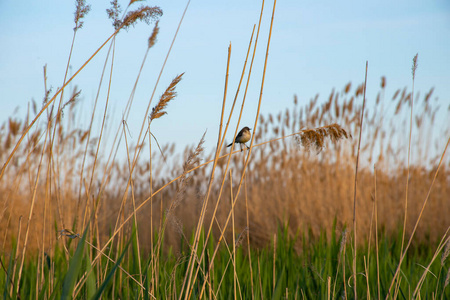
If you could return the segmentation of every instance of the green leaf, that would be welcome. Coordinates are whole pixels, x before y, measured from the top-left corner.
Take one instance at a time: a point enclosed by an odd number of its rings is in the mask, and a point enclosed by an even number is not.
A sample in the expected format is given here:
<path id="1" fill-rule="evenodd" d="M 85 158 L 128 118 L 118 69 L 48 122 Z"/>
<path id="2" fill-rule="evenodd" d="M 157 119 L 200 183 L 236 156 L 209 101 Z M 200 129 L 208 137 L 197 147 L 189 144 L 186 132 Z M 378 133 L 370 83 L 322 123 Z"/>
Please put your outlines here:
<path id="1" fill-rule="evenodd" d="M 62 289 L 62 294 L 60 299 L 71 299 L 74 287 L 80 270 L 82 265 L 83 252 L 87 233 L 89 227 L 89 223 L 85 230 L 81 239 L 78 244 L 74 255 L 70 261 L 69 265 L 69 269 L 65 276 Z"/>
<path id="2" fill-rule="evenodd" d="M 15 264 L 14 255 L 12 255 L 11 254 L 10 259 L 8 266 L 8 269 L 6 273 L 5 285 L 4 286 L 3 299 L 10 299 L 9 292 L 8 294 L 9 288 L 7 287 L 11 286 L 10 287 L 14 292 L 14 284 L 11 284 L 12 279 L 11 276 L 12 272 L 13 274 L 14 264 Z M 17 244 L 14 240 L 13 242 L 13 248 L 11 252 L 11 253 L 15 253 L 16 252 Z"/>
<path id="3" fill-rule="evenodd" d="M 282 271 L 278 273 L 278 278 L 279 278 L 275 287 L 274 293 L 273 294 L 272 299 L 282 299 L 283 297 L 283 293 L 285 286 L 286 288 L 285 279 L 285 268 L 283 265 Z"/>
<path id="4" fill-rule="evenodd" d="M 96 281 L 95 274 L 92 269 L 93 269 L 93 266 L 91 261 L 89 255 L 86 255 L 86 266 L 87 264 L 86 271 L 88 275 L 88 276 L 86 280 L 86 292 L 87 292 L 86 296 L 87 299 L 91 298 L 95 294 L 96 286 Z"/>

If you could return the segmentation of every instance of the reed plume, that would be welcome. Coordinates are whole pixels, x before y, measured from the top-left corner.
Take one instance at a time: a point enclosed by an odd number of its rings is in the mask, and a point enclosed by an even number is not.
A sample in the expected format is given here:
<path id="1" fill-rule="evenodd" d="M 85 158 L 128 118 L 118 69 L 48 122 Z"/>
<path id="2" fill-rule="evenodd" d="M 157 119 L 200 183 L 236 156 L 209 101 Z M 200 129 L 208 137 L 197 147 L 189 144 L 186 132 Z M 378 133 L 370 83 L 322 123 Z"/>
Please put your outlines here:
<path id="1" fill-rule="evenodd" d="M 245 227 L 241 233 L 239 235 L 235 243 L 235 248 L 239 248 L 242 244 L 245 238 L 248 234 L 249 228 L 247 227 Z"/>
<path id="2" fill-rule="evenodd" d="M 75 86 L 72 92 L 72 94 L 67 102 L 63 104 L 63 105 L 59 113 L 62 117 L 64 115 L 63 111 L 66 106 L 70 105 L 74 105 L 76 100 L 80 97 L 81 91 L 82 90 L 78 90 L 77 86 Z"/>
<path id="3" fill-rule="evenodd" d="M 334 142 L 344 138 L 351 138 L 351 134 L 348 133 L 337 123 L 313 129 L 308 129 L 301 132 L 301 133 L 295 136 L 299 144 L 304 147 L 308 150 L 312 148 L 318 153 L 319 153 L 323 150 L 325 138 L 330 138 Z"/>
<path id="4" fill-rule="evenodd" d="M 206 130 L 200 141 L 195 149 L 188 157 L 185 162 L 183 166 L 183 173 L 180 179 L 180 183 L 177 187 L 177 191 L 175 203 L 173 204 L 173 208 L 179 205 L 183 198 L 187 187 L 192 178 L 193 175 L 187 176 L 188 172 L 199 164 L 201 160 L 200 156 L 204 149 L 203 145 L 205 141 Z"/>
<path id="5" fill-rule="evenodd" d="M 74 20 L 75 24 L 75 26 L 72 30 L 76 31 L 79 29 L 81 29 L 84 23 L 82 20 L 87 14 L 91 9 L 91 7 L 90 5 L 86 5 L 86 1 L 84 0 L 77 0 L 76 3 L 76 8 Z"/>
<path id="6" fill-rule="evenodd" d="M 450 268 L 447 273 L 446 278 L 444 284 L 444 288 L 443 286 L 444 290 L 448 285 L 450 282 Z"/>
<path id="7" fill-rule="evenodd" d="M 148 43 L 148 48 L 149 48 L 153 47 L 156 42 L 156 39 L 159 32 L 159 25 L 158 27 L 159 21 L 156 21 L 156 22 L 151 35 L 149 38 Z"/>
<path id="8" fill-rule="evenodd" d="M 147 24 L 150 24 L 151 21 L 156 19 L 161 16 L 162 16 L 163 12 L 160 8 L 156 6 L 152 7 L 146 6 L 142 6 L 136 10 L 129 12 L 124 18 L 120 25 L 122 28 L 127 29 L 131 26 L 135 25 L 137 21 L 143 21 Z"/>
<path id="9" fill-rule="evenodd" d="M 441 262 L 441 266 L 444 266 L 445 261 L 449 255 L 450 253 L 450 240 L 446 243 L 443 253 L 442 251 Z"/>
<path id="10" fill-rule="evenodd" d="M 121 23 L 119 17 L 120 14 L 122 10 L 117 0 L 113 0 L 109 3 L 111 4 L 111 8 L 106 10 L 108 17 L 108 18 L 112 19 L 113 23 L 113 26 L 116 30 L 120 28 Z"/>
<path id="11" fill-rule="evenodd" d="M 136 2 L 144 1 L 146 0 L 130 0 L 129 6 Z"/>
<path id="12" fill-rule="evenodd" d="M 150 116 L 150 122 L 155 119 L 159 118 L 164 115 L 168 113 L 164 111 L 163 111 L 171 100 L 176 97 L 177 93 L 175 91 L 176 86 L 180 81 L 181 80 L 184 73 L 182 73 L 173 79 L 171 83 L 161 97 L 157 105 L 153 108 L 151 113 Z"/>
<path id="13" fill-rule="evenodd" d="M 412 71 L 412 75 L 414 81 L 415 77 L 416 70 L 418 66 L 417 59 L 418 61 L 418 53 L 414 56 L 413 60 Z"/>

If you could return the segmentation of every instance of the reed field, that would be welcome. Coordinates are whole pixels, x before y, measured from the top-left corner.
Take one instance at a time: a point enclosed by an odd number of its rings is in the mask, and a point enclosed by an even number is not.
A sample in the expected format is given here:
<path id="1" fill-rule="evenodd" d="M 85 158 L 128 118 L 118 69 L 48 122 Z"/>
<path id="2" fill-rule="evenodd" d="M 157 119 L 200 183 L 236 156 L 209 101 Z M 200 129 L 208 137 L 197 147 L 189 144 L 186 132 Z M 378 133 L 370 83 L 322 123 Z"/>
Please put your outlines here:
<path id="1" fill-rule="evenodd" d="M 325 96 L 313 95 L 309 101 L 300 101 L 294 94 L 291 106 L 268 115 L 260 113 L 272 27 L 276 21 L 276 1 L 264 8 L 272 14 L 269 33 L 260 31 L 261 22 L 254 27 L 242 73 L 238 86 L 228 85 L 228 67 L 224 75 L 225 87 L 221 114 L 218 118 L 219 135 L 212 153 L 206 153 L 204 132 L 192 134 L 201 139 L 178 155 L 173 144 L 160 145 L 151 126 L 161 118 L 171 118 L 169 103 L 177 100 L 177 87 L 183 84 L 184 73 L 175 74 L 162 95 L 151 95 L 140 132 L 130 132 L 127 124 L 136 86 L 140 84 L 138 72 L 121 120 L 108 119 L 108 98 L 105 107 L 81 108 L 82 92 L 69 84 L 98 53 L 94 52 L 84 65 L 63 79 L 64 84 L 58 89 L 47 89 L 42 102 L 31 101 L 24 117 L 12 116 L 0 125 L 0 225 L 1 249 L 0 294 L 3 299 L 369 299 L 450 299 L 450 161 L 448 152 L 450 127 L 437 122 L 437 113 L 450 120 L 450 107 L 442 107 L 434 91 L 414 91 L 419 55 L 411 59 L 411 88 L 401 87 L 393 94 L 385 93 L 389 78 L 381 77 L 376 99 L 366 97 L 367 75 L 355 84 L 351 82 Z M 114 49 L 116 36 L 139 21 L 153 26 L 145 56 L 142 66 L 157 40 L 162 9 L 131 2 L 123 13 L 114 0 L 108 14 L 113 21 L 114 33 L 102 42 L 100 49 Z M 257 47 L 266 53 L 255 121 L 251 124 L 240 124 Z M 243 126 L 253 127 L 249 148 L 225 147 Z M 74 41 L 90 8 L 83 0 L 76 1 Z M 80 124 L 80 115 L 90 116 L 90 124 Z M 105 71 L 104 85 L 114 76 Z M 105 110 L 99 121 L 93 117 L 101 110 Z M 229 120 L 237 114 L 239 122 L 235 124 Z M 268 43 L 257 42 L 265 34 Z M 101 124 L 99 135 L 93 124 Z"/>

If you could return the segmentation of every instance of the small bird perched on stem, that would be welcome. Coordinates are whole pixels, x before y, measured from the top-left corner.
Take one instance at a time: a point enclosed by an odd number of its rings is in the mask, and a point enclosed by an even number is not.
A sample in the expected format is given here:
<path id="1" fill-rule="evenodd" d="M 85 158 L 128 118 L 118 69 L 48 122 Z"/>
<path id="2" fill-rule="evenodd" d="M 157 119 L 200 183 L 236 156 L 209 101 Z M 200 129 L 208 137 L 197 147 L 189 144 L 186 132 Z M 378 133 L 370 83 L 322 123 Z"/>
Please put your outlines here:
<path id="1" fill-rule="evenodd" d="M 245 127 L 241 129 L 241 130 L 237 135 L 235 139 L 235 143 L 237 143 L 241 144 L 241 152 L 242 150 L 242 144 L 244 144 L 249 150 L 249 148 L 245 143 L 249 141 L 251 138 L 250 128 L 249 127 Z M 232 143 L 227 146 L 228 148 L 234 144 Z"/>

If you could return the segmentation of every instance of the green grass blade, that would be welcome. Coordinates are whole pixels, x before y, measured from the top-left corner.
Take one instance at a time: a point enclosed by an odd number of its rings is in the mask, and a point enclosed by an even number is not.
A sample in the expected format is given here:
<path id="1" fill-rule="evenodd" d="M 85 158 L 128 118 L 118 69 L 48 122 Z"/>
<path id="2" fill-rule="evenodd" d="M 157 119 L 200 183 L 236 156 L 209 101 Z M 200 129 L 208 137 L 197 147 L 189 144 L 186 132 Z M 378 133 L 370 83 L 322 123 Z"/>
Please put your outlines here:
<path id="1" fill-rule="evenodd" d="M 81 268 L 85 242 L 87 233 L 89 227 L 89 223 L 85 230 L 81 239 L 78 244 L 74 255 L 70 261 L 69 265 L 69 269 L 65 276 L 62 289 L 62 294 L 60 299 L 71 299 L 74 286 Z"/>
<path id="2" fill-rule="evenodd" d="M 278 274 L 278 279 L 275 288 L 272 298 L 273 299 L 282 299 L 283 297 L 283 292 L 286 286 L 285 277 L 285 268 L 284 265 L 282 269 Z"/>
<path id="3" fill-rule="evenodd" d="M 96 281 L 95 274 L 93 270 L 93 266 L 91 261 L 89 255 L 86 255 L 86 261 L 85 259 L 86 267 L 86 271 L 88 275 L 86 282 L 86 293 L 87 299 L 91 298 L 95 294 L 96 288 Z"/>
<path id="4" fill-rule="evenodd" d="M 14 284 L 11 284 L 11 277 L 13 270 L 14 265 L 15 263 L 14 259 L 14 255 L 11 255 L 10 258 L 8 266 L 8 269 L 6 273 L 5 284 L 4 286 L 3 299 L 10 299 L 9 292 L 8 294 L 9 288 L 7 287 L 9 287 L 14 290 Z M 11 253 L 15 253 L 16 251 L 17 245 L 18 244 L 13 241 L 13 247 Z"/>
<path id="5" fill-rule="evenodd" d="M 123 251 L 118 260 L 106 277 L 105 280 L 99 288 L 91 299 L 93 300 L 100 299 L 101 296 L 103 292 L 106 288 L 110 280 L 112 279 L 115 272 L 119 266 L 123 259 L 125 255 L 132 240 L 132 237 L 127 243 L 125 246 Z"/>
<path id="6" fill-rule="evenodd" d="M 45 296 L 48 291 L 47 288 L 48 290 L 49 283 L 49 279 L 47 275 L 45 279 L 44 285 L 39 293 L 38 298 L 38 300 L 42 300 L 46 299 Z"/>

